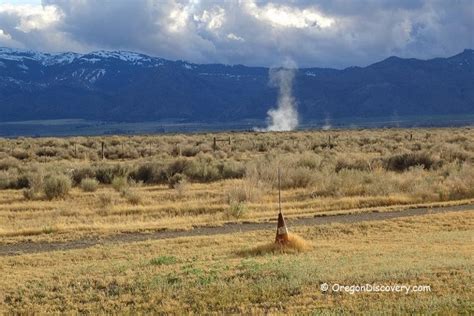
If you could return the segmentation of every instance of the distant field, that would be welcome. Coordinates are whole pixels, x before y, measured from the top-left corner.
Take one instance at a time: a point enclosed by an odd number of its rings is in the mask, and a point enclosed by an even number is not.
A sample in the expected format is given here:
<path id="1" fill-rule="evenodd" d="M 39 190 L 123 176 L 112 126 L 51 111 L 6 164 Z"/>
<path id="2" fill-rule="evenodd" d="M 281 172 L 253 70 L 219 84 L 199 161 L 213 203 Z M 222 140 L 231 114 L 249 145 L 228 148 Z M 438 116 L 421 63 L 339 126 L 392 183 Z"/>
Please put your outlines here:
<path id="1" fill-rule="evenodd" d="M 55 136 L 59 137 L 68 136 L 127 135 L 201 132 L 238 131 L 250 131 L 256 128 L 262 128 L 266 126 L 266 121 L 253 119 L 232 122 L 216 123 L 183 122 L 182 120 L 170 120 L 143 122 L 111 122 L 91 121 L 79 119 L 59 119 L 55 120 L 43 120 L 8 122 L 0 122 L 0 136 L 7 137 L 32 136 Z M 343 129 L 372 128 L 454 127 L 474 126 L 474 115 L 407 116 L 400 117 L 395 115 L 389 117 L 367 118 L 350 117 L 346 118 L 316 120 L 300 123 L 300 130 L 335 128 Z"/>
<path id="2" fill-rule="evenodd" d="M 471 205 L 474 200 L 474 128 L 437 128 L 304 131 L 276 133 L 235 132 L 141 136 L 122 136 L 0 139 L 0 246 L 23 244 L 34 247 L 35 243 L 80 241 L 86 238 L 107 238 L 118 234 L 192 229 L 196 226 L 220 226 L 230 222 L 260 222 L 275 219 L 277 207 L 277 171 L 280 167 L 284 215 L 290 218 L 372 211 L 383 212 L 418 206 Z M 454 214 L 430 215 L 381 222 L 299 227 L 294 230 L 315 246 L 309 253 L 255 255 L 252 248 L 273 240 L 274 231 L 259 231 L 202 237 L 97 246 L 87 249 L 0 257 L 0 270 L 12 277 L 0 281 L 0 311 L 89 312 L 153 311 L 186 312 L 261 313 L 308 312 L 316 310 L 353 311 L 363 308 L 376 312 L 388 307 L 403 312 L 428 311 L 472 311 L 472 265 L 471 261 L 473 230 L 472 208 L 465 211 Z M 318 287 L 324 282 L 374 282 L 431 284 L 433 292 L 403 296 L 391 293 L 344 295 L 334 293 L 322 294 Z"/>

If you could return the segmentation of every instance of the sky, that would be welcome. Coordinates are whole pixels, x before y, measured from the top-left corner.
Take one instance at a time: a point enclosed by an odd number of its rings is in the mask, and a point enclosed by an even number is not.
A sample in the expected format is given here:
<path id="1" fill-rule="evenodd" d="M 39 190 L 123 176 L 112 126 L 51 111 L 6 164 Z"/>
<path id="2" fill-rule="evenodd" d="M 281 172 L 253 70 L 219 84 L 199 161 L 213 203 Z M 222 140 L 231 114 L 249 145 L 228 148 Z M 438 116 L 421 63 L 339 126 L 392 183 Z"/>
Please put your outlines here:
<path id="1" fill-rule="evenodd" d="M 212 63 L 241 64 L 253 66 L 279 66 L 289 59 L 301 67 L 320 67 L 343 68 L 351 66 L 364 66 L 391 56 L 425 59 L 455 55 L 466 48 L 474 48 L 474 0 L 298 0 L 276 1 L 238 0 L 228 1 L 180 0 L 0 0 L 0 46 L 54 52 L 72 51 L 82 53 L 98 50 L 129 50 L 174 60 L 184 60 L 196 63 Z"/>

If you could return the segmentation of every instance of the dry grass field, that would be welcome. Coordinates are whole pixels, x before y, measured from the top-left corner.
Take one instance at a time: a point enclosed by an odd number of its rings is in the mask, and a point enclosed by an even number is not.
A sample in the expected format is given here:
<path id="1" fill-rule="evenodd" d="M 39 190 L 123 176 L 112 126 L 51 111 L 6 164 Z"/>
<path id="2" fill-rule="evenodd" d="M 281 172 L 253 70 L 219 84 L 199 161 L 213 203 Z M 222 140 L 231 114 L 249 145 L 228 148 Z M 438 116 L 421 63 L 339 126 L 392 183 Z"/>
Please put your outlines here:
<path id="1" fill-rule="evenodd" d="M 307 131 L 283 133 L 233 133 L 145 136 L 0 139 L 0 245 L 81 240 L 85 237 L 166 230 L 190 230 L 197 226 L 219 226 L 229 222 L 260 222 L 275 218 L 277 206 L 277 168 L 282 172 L 283 213 L 289 218 L 370 210 L 392 211 L 415 206 L 470 204 L 474 198 L 474 128 L 454 128 L 450 129 L 410 129 Z M 294 227 L 293 231 L 304 237 L 313 247 L 302 253 L 260 253 L 273 238 L 274 230 L 96 246 L 85 249 L 0 257 L 0 272 L 7 277 L 0 280 L 0 311 L 79 312 L 100 312 L 241 313 L 291 313 L 369 311 L 376 313 L 388 309 L 397 312 L 472 312 L 474 218 L 471 211 L 423 216 L 379 222 Z M 323 293 L 319 288 L 323 282 L 346 284 L 426 284 L 432 287 L 430 293 Z"/>
<path id="2" fill-rule="evenodd" d="M 472 313 L 474 297 L 472 287 L 474 281 L 473 260 L 474 214 L 472 209 L 466 212 L 424 216 L 398 220 L 355 224 L 338 224 L 294 229 L 312 243 L 312 251 L 296 254 L 253 254 L 252 250 L 273 240 L 275 232 L 267 231 L 207 237 L 183 238 L 141 242 L 123 245 L 105 245 L 82 250 L 59 251 L 46 254 L 34 254 L 0 258 L 0 265 L 3 277 L 0 281 L 0 309 L 5 312 L 39 312 L 121 313 L 140 312 L 182 314 L 222 313 L 281 314 L 361 312 L 376 314 L 389 311 L 396 313 L 428 313 L 441 314 Z M 361 293 L 321 292 L 320 287 L 322 283 L 349 285 L 368 284 L 395 285 L 430 285 L 431 292 L 391 293 Z"/>

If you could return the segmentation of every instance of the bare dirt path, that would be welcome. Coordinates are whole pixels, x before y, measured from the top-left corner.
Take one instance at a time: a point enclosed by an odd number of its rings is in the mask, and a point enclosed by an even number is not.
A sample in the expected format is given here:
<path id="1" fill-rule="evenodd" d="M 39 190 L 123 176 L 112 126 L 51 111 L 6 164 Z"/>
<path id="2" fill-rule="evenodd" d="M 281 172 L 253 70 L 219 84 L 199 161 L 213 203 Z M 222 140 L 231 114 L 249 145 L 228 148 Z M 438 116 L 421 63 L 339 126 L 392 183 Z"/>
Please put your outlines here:
<path id="1" fill-rule="evenodd" d="M 123 233 L 109 236 L 85 238 L 66 242 L 22 242 L 14 244 L 0 244 L 0 256 L 6 256 L 26 254 L 88 248 L 96 245 L 126 243 L 150 240 L 166 239 L 182 237 L 220 235 L 261 230 L 270 230 L 275 228 L 275 221 L 255 223 L 229 223 L 222 226 L 214 227 L 197 227 L 191 230 L 181 231 L 158 231 L 150 233 L 144 233 L 140 232 L 132 233 Z M 434 208 L 417 208 L 386 212 L 372 211 L 373 212 L 350 214 L 321 216 L 287 219 L 287 224 L 290 228 L 296 226 L 307 226 L 320 225 L 334 223 L 352 223 L 370 221 L 387 220 L 406 217 L 449 212 L 472 211 L 474 208 L 474 204 Z"/>

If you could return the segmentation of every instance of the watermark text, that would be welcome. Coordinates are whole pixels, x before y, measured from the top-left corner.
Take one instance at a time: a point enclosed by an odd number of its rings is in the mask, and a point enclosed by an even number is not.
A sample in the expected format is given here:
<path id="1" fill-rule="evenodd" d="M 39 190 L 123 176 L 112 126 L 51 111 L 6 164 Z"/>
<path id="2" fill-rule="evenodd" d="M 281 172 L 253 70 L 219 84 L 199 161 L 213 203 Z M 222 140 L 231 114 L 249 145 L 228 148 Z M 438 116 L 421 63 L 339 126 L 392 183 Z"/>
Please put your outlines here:
<path id="1" fill-rule="evenodd" d="M 346 285 L 335 283 L 331 284 L 323 283 L 319 286 L 322 292 L 340 292 L 352 294 L 359 293 L 368 293 L 375 292 L 373 293 L 393 292 L 407 294 L 411 293 L 426 292 L 431 292 L 431 285 L 417 285 L 395 284 L 360 284 Z"/>

